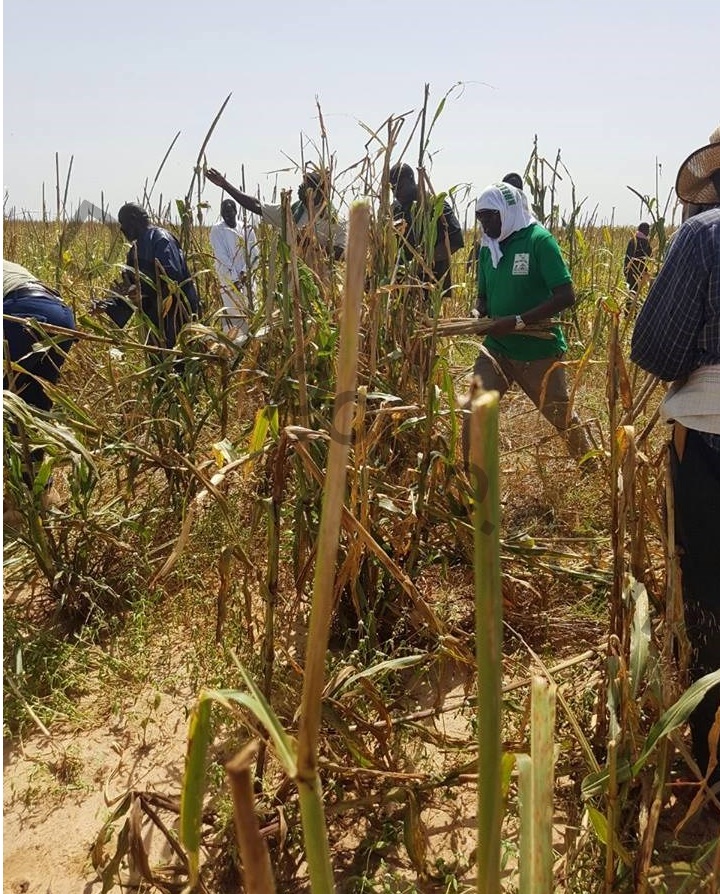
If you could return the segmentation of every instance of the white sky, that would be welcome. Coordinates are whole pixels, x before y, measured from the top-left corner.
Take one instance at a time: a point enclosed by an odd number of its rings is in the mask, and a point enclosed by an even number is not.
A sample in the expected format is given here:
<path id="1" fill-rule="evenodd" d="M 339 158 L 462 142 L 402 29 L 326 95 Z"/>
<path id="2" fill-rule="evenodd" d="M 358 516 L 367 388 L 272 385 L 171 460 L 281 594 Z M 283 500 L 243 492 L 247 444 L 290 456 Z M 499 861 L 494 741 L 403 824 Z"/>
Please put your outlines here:
<path id="1" fill-rule="evenodd" d="M 74 159 L 68 199 L 76 207 L 83 198 L 99 204 L 102 191 L 111 211 L 141 195 L 145 181 L 151 181 L 174 135 L 182 131 L 152 195 L 167 200 L 185 196 L 199 148 L 226 94 L 234 94 L 206 150 L 207 160 L 238 184 L 243 163 L 247 190 L 270 198 L 273 185 L 296 187 L 298 174 L 268 175 L 299 156 L 300 134 L 319 138 L 315 98 L 320 102 L 338 170 L 362 158 L 367 135 L 358 122 L 377 127 L 390 115 L 421 108 L 425 82 L 431 84 L 431 111 L 455 82 L 466 85 L 449 99 L 432 135 L 430 176 L 436 192 L 469 181 L 473 195 L 511 170 L 523 170 L 537 132 L 541 153 L 554 160 L 558 147 L 588 212 L 598 205 L 601 218 L 631 225 L 639 220 L 639 202 L 625 186 L 655 194 L 656 158 L 662 166 L 658 189 L 664 205 L 681 161 L 720 124 L 720 49 L 720 3 L 631 0 L 517 0 L 511 3 L 372 0 L 357 2 L 215 0 L 209 3 L 72 0 L 4 0 L 4 142 L 3 179 L 7 209 L 36 211 L 41 207 L 43 182 L 51 211 L 55 205 L 55 155 L 58 151 L 63 185 L 71 155 Z M 216 216 L 220 190 L 208 183 L 203 194 Z M 407 160 L 416 163 L 417 140 Z"/>

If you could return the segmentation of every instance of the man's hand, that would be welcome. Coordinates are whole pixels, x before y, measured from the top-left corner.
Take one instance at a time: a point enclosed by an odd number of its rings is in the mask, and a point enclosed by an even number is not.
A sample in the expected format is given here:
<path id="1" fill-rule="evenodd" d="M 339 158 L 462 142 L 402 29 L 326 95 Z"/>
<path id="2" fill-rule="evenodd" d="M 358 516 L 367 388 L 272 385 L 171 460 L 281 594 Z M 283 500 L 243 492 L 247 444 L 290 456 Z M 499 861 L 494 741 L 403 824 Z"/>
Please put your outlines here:
<path id="1" fill-rule="evenodd" d="M 89 307 L 89 314 L 92 316 L 98 316 L 101 314 L 106 313 L 108 307 L 111 302 L 106 299 L 91 299 Z"/>
<path id="2" fill-rule="evenodd" d="M 131 278 L 129 273 L 126 270 L 123 274 L 123 279 L 112 284 L 108 291 L 109 300 L 111 301 L 119 295 L 132 303 L 138 308 L 141 303 L 141 292 L 137 285 Z"/>
<path id="3" fill-rule="evenodd" d="M 205 171 L 205 178 L 215 185 L 224 189 L 225 189 L 230 185 L 224 176 L 220 172 L 213 168 L 210 168 Z"/>
<path id="4" fill-rule="evenodd" d="M 516 320 L 515 316 L 505 316 L 496 319 L 486 331 L 486 334 L 498 337 L 516 333 Z"/>

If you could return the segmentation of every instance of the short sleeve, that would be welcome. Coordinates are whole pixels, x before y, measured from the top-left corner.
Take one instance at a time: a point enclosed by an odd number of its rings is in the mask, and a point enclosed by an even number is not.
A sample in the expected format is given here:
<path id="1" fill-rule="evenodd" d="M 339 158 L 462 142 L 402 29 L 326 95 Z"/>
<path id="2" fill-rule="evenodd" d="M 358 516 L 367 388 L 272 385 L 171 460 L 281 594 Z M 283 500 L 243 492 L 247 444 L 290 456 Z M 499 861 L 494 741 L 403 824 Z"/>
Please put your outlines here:
<path id="1" fill-rule="evenodd" d="M 541 277 L 551 291 L 559 286 L 571 282 L 572 278 L 555 238 L 548 232 L 543 234 L 537 239 L 535 251 Z"/>
<path id="2" fill-rule="evenodd" d="M 272 205 L 263 203 L 261 207 L 262 211 L 262 219 L 270 225 L 281 230 L 283 217 L 282 210 L 282 205 Z"/>

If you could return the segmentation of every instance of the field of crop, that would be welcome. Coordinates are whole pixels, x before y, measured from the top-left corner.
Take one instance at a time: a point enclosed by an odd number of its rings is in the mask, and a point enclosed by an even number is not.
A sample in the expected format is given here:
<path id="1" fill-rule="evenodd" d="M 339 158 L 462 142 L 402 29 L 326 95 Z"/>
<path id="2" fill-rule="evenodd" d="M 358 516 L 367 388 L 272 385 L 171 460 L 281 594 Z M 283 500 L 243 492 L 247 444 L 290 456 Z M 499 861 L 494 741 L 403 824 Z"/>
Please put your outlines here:
<path id="1" fill-rule="evenodd" d="M 141 890 L 369 892 L 716 892 L 720 868 L 717 820 L 705 809 L 687 745 L 684 653 L 675 562 L 665 534 L 665 437 L 655 411 L 663 388 L 628 361 L 636 301 L 626 291 L 620 268 L 630 230 L 603 224 L 576 207 L 557 207 L 554 178 L 566 170 L 533 151 L 524 178 L 536 215 L 555 232 L 571 269 L 579 302 L 565 318 L 574 401 L 596 444 L 594 469 L 581 470 L 558 435 L 517 389 L 496 406 L 482 398 L 473 409 L 473 456 L 484 474 L 467 478 L 460 450 L 461 398 L 468 392 L 478 337 L 437 333 L 438 319 L 467 316 L 473 301 L 472 230 L 455 262 L 452 296 L 423 295 L 409 266 L 398 265 L 398 238 L 389 219 L 388 167 L 395 136 L 391 122 L 386 145 L 364 159 L 352 189 L 334 201 L 351 222 L 349 255 L 339 263 L 262 227 L 251 339 L 238 351 L 212 320 L 220 302 L 206 230 L 191 202 L 178 229 L 205 303 L 204 318 L 186 328 L 175 352 L 185 359 L 181 376 L 171 371 L 174 355 L 150 365 L 139 321 L 120 331 L 88 310 L 114 278 L 127 250 L 117 226 L 5 219 L 3 255 L 55 284 L 74 310 L 81 333 L 66 362 L 50 416 L 4 395 L 4 487 L 15 514 L 4 530 L 5 891 L 114 892 L 131 883 Z M 657 199 L 647 199 L 657 262 L 665 249 L 665 220 Z M 46 448 L 34 494 L 22 480 L 30 447 Z M 60 500 L 47 506 L 40 491 L 51 475 Z M 350 209 L 352 192 L 370 199 Z"/>

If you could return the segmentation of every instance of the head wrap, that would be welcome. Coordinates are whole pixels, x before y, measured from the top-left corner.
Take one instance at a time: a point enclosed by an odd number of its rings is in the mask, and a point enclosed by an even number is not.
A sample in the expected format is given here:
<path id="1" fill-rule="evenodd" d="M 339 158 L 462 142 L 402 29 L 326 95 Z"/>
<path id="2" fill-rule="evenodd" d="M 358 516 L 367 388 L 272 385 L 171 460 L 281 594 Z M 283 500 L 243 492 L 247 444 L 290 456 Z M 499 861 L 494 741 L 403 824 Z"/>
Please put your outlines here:
<path id="1" fill-rule="evenodd" d="M 491 238 L 484 232 L 481 244 L 489 249 L 493 266 L 495 269 L 503 255 L 500 243 L 514 233 L 537 221 L 530 212 L 528 205 L 527 198 L 523 192 L 506 183 L 502 183 L 486 188 L 476 201 L 476 213 L 483 210 L 490 210 L 499 212 L 501 221 L 501 231 L 498 238 Z"/>

